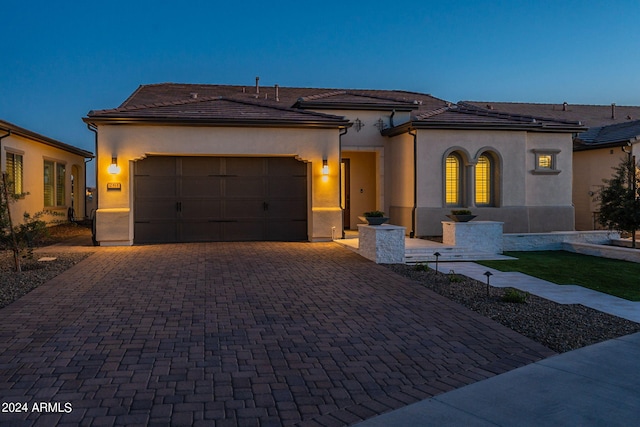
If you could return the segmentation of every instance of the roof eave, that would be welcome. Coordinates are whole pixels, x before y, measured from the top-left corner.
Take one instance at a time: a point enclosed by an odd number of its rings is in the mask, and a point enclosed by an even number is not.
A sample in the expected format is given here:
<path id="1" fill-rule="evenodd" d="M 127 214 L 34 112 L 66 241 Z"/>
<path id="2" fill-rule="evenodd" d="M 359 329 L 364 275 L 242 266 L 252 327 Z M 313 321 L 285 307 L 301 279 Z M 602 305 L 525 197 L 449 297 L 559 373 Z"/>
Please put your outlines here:
<path id="1" fill-rule="evenodd" d="M 622 147 L 628 146 L 631 142 L 632 145 L 636 141 L 627 140 L 607 142 L 605 143 L 590 143 L 575 139 L 574 144 L 573 151 L 584 151 L 609 148 Z"/>
<path id="2" fill-rule="evenodd" d="M 88 151 L 79 148 L 28 130 L 10 123 L 2 121 L 0 124 L 0 129 L 10 131 L 12 135 L 16 135 L 25 138 L 33 140 L 45 145 L 60 149 L 76 155 L 82 156 L 84 158 L 95 158 L 94 154 Z"/>
<path id="3" fill-rule="evenodd" d="M 205 118 L 201 119 L 193 118 L 159 118 L 137 117 L 89 117 L 82 118 L 84 122 L 90 124 L 109 124 L 113 125 L 132 124 L 152 124 L 157 125 L 161 124 L 172 125 L 200 126 L 231 127 L 241 127 L 245 126 L 258 127 L 287 127 L 320 128 L 336 128 L 340 129 L 353 126 L 348 120 L 332 121 L 310 120 L 288 120 L 284 119 L 276 120 L 246 119 L 217 119 Z"/>
<path id="4" fill-rule="evenodd" d="M 507 124 L 495 123 L 466 123 L 442 121 L 431 121 L 427 122 L 417 121 L 408 122 L 390 129 L 386 129 L 381 133 L 386 136 L 396 136 L 414 129 L 439 129 L 462 130 L 508 130 L 523 131 L 546 132 L 575 133 L 585 131 L 586 128 L 582 126 L 551 126 L 540 123 Z"/>

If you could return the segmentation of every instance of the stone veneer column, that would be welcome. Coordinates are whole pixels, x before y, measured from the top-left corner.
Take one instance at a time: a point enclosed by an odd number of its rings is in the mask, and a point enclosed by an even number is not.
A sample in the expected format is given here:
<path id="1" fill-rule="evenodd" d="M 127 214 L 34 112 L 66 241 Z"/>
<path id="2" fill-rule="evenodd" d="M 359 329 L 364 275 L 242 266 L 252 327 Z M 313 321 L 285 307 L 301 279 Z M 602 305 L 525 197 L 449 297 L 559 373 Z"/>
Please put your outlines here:
<path id="1" fill-rule="evenodd" d="M 448 221 L 442 221 L 443 231 L 443 244 L 473 249 L 476 252 L 482 252 L 500 254 L 503 252 L 503 222 L 485 221 L 456 222 Z"/>
<path id="2" fill-rule="evenodd" d="M 358 224 L 359 238 L 359 246 L 358 253 L 363 256 L 379 264 L 384 264 L 405 263 L 405 233 L 406 227 L 391 225 L 372 226 L 364 224 Z"/>

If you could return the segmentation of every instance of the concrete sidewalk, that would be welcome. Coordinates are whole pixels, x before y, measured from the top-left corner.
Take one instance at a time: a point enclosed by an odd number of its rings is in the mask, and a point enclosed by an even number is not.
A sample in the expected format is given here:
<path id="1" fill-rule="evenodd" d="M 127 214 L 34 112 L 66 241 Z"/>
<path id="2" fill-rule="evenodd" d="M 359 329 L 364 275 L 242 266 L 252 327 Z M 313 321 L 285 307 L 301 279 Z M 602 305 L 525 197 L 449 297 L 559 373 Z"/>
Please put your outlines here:
<path id="1" fill-rule="evenodd" d="M 504 272 L 486 267 L 472 262 L 447 262 L 439 264 L 439 270 L 443 272 L 455 271 L 455 273 L 464 275 L 485 283 L 487 278 L 484 274 L 487 270 L 493 274 L 490 278 L 490 285 L 497 287 L 513 287 L 561 304 L 579 304 L 610 314 L 636 322 L 640 323 L 640 302 L 634 302 L 575 285 L 560 285 L 517 272 Z M 431 263 L 430 267 L 435 269 L 435 264 Z"/>
<path id="2" fill-rule="evenodd" d="M 373 418 L 356 425 L 363 427 L 390 426 L 556 426 L 560 425 L 591 426 L 623 426 L 636 425 L 640 409 L 640 332 L 555 356 Z M 438 264 L 440 271 L 452 271 L 485 282 L 484 272 L 491 271 L 490 285 L 498 287 L 513 287 L 564 304 L 580 304 L 640 323 L 640 304 L 574 285 L 559 285 L 516 272 L 502 272 L 470 262 Z"/>
<path id="3" fill-rule="evenodd" d="M 405 407 L 357 424 L 360 427 L 391 426 L 570 426 L 624 426 L 637 425 L 640 412 L 640 369 L 637 364 L 640 359 L 640 332 L 555 356 L 526 366 Z"/>

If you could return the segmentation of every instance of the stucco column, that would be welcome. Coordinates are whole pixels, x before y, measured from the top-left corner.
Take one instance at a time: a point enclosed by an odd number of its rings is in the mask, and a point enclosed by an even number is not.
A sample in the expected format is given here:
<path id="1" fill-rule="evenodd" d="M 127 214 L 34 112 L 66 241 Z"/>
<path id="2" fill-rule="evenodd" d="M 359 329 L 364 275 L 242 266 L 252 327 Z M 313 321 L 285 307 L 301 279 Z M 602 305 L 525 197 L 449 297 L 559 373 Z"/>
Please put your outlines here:
<path id="1" fill-rule="evenodd" d="M 475 202 L 475 164 L 470 164 L 465 167 L 467 168 L 466 172 L 466 187 L 465 192 L 467 200 L 466 201 L 467 207 L 472 208 L 476 207 Z"/>

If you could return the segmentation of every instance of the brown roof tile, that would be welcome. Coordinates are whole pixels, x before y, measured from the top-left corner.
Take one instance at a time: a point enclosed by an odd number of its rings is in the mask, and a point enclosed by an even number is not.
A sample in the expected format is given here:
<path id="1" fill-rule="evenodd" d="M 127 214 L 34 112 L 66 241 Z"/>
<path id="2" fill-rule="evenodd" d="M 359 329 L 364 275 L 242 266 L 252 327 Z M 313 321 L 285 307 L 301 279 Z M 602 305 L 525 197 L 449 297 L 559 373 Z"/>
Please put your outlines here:
<path id="1" fill-rule="evenodd" d="M 462 105 L 474 106 L 482 109 L 502 111 L 517 114 L 548 118 L 556 120 L 577 121 L 588 127 L 599 126 L 603 126 L 640 119 L 640 106 L 585 105 L 577 104 L 549 104 L 527 103 L 493 102 L 479 101 L 466 101 L 459 103 Z"/>

